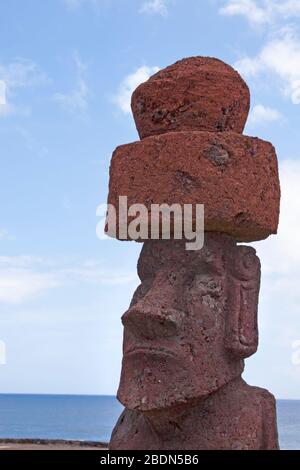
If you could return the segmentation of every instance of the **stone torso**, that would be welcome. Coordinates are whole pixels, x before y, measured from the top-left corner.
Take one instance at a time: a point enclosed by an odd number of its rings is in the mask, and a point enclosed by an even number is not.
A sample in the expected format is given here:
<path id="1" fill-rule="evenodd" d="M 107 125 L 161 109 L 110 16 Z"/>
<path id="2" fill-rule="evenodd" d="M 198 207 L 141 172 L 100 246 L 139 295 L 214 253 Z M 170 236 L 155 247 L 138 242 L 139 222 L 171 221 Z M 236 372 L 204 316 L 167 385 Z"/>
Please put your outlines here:
<path id="1" fill-rule="evenodd" d="M 201 403 L 190 408 L 185 412 L 178 414 L 178 419 L 172 412 L 172 419 L 166 418 L 165 424 L 159 420 L 157 424 L 154 416 L 148 418 L 146 414 L 137 411 L 125 410 L 121 416 L 112 435 L 110 450 L 212 450 L 216 449 L 223 450 L 255 450 L 260 449 L 271 450 L 278 449 L 278 440 L 276 428 L 275 398 L 267 391 L 261 388 L 248 386 L 245 382 L 237 380 L 205 399 Z"/>

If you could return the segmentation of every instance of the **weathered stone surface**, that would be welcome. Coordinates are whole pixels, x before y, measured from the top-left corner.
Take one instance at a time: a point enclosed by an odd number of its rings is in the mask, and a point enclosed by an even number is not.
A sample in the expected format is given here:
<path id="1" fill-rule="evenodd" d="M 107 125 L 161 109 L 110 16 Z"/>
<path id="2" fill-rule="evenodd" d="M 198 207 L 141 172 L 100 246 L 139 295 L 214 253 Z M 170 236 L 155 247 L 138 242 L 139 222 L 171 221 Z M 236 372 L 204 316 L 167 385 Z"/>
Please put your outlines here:
<path id="1" fill-rule="evenodd" d="M 236 245 L 235 241 L 226 235 L 207 233 L 204 248 L 197 252 L 187 252 L 183 241 L 149 241 L 145 243 L 138 265 L 138 271 L 141 283 L 134 296 L 129 309 L 123 316 L 124 332 L 124 353 L 118 398 L 126 408 L 113 433 L 109 449 L 154 449 L 158 450 L 177 449 L 273 449 L 278 448 L 275 405 L 272 395 L 264 390 L 249 386 L 240 378 L 244 366 L 243 359 L 256 351 L 258 339 L 257 332 L 257 309 L 260 280 L 260 263 L 253 248 Z"/>
<path id="2" fill-rule="evenodd" d="M 238 240 L 247 242 L 263 239 L 278 230 L 280 192 L 276 152 L 271 144 L 256 138 L 241 136 L 249 110 L 249 90 L 239 75 L 231 67 L 216 59 L 197 57 L 183 60 L 156 74 L 134 92 L 131 105 L 142 142 L 119 146 L 112 157 L 108 202 L 116 208 L 119 217 L 119 196 L 127 196 L 126 209 L 138 204 L 147 206 L 140 209 L 146 219 L 150 220 L 151 204 L 179 205 L 179 211 L 184 204 L 205 206 L 205 244 L 200 251 L 186 251 L 186 239 L 175 240 L 177 233 L 172 231 L 170 240 L 149 240 L 145 242 L 138 264 L 138 271 L 141 283 L 134 295 L 129 309 L 122 317 L 124 328 L 123 359 L 118 398 L 125 408 L 113 432 L 110 450 L 133 450 L 278 449 L 275 399 L 267 390 L 248 386 L 241 378 L 245 359 L 255 353 L 258 345 L 257 311 L 260 282 L 260 262 L 253 248 L 237 245 Z M 137 216 L 132 214 L 117 227 L 127 229 Z M 124 234 L 109 231 L 110 235 L 124 239 Z M 151 235 L 151 225 L 143 239 Z"/>
<path id="3" fill-rule="evenodd" d="M 125 409 L 120 418 L 113 432 L 109 448 L 113 450 L 249 450 L 278 450 L 278 437 L 276 423 L 276 406 L 274 397 L 267 390 L 247 385 L 241 378 L 232 381 L 208 397 L 190 404 L 174 407 L 169 410 L 145 413 L 137 410 Z"/>
<path id="4" fill-rule="evenodd" d="M 150 211 L 150 204 L 205 204 L 205 230 L 226 233 L 232 236 L 237 240 L 246 242 L 264 239 L 277 232 L 279 214 L 280 192 L 276 152 L 272 145 L 262 140 L 230 132 L 216 133 L 191 131 L 193 132 L 174 132 L 148 138 L 142 141 L 118 147 L 114 153 L 111 164 L 108 202 L 118 208 L 118 196 L 128 196 L 128 206 L 138 203 L 146 205 Z"/>
<path id="5" fill-rule="evenodd" d="M 188 130 L 233 131 L 242 134 L 249 111 L 250 99 L 249 88 L 237 72 L 231 67 L 218 59 L 203 57 L 194 57 L 192 58 L 184 59 L 160 71 L 136 89 L 132 97 L 132 109 L 138 132 L 141 138 L 177 130 L 183 131 Z"/>

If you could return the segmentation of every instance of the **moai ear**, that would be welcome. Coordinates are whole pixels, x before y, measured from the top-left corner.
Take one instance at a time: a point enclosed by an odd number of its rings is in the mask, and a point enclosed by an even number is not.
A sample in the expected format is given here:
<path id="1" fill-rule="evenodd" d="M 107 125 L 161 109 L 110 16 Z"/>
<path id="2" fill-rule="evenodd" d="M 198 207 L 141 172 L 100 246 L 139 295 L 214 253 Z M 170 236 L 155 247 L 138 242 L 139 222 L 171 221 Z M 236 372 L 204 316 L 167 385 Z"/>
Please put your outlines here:
<path id="1" fill-rule="evenodd" d="M 226 326 L 226 348 L 235 356 L 241 358 L 245 358 L 250 356 L 256 352 L 258 345 L 258 329 L 257 320 L 258 300 L 260 285 L 260 261 L 253 248 L 244 246 L 237 246 L 233 251 L 230 257 L 228 265 L 228 296 Z"/>

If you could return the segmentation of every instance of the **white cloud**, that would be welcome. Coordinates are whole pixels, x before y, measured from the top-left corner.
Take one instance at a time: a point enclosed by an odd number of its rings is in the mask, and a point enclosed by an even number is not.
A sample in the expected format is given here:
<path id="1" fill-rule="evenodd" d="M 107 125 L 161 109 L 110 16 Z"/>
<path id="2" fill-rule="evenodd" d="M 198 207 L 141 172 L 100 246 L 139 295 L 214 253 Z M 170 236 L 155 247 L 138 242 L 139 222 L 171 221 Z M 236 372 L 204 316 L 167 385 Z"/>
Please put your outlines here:
<path id="1" fill-rule="evenodd" d="M 86 82 L 84 76 L 87 67 L 81 60 L 78 53 L 76 51 L 73 55 L 73 59 L 75 64 L 77 77 L 76 81 L 76 85 L 74 89 L 68 93 L 64 93 L 58 92 L 54 94 L 54 100 L 61 104 L 65 108 L 71 111 L 83 111 L 88 107 L 89 90 Z"/>
<path id="2" fill-rule="evenodd" d="M 0 80 L 0 106 L 5 105 L 6 105 L 6 84 L 4 80 Z"/>
<path id="3" fill-rule="evenodd" d="M 242 75 L 249 78 L 257 76 L 263 69 L 263 67 L 259 58 L 260 57 L 256 57 L 252 58 L 247 56 L 244 56 L 244 57 L 238 60 L 234 65 Z"/>
<path id="4" fill-rule="evenodd" d="M 26 116 L 30 115 L 30 108 L 15 105 L 10 101 L 14 96 L 17 89 L 26 88 L 40 85 L 47 82 L 48 80 L 47 76 L 40 70 L 36 63 L 26 59 L 18 58 L 8 64 L 0 63 L 0 117 L 5 117 L 14 114 L 24 115 Z"/>
<path id="5" fill-rule="evenodd" d="M 284 117 L 282 115 L 278 110 L 259 104 L 253 107 L 249 116 L 248 123 L 252 125 L 256 125 L 273 122 L 280 120 Z"/>
<path id="6" fill-rule="evenodd" d="M 0 256 L 0 267 L 5 269 L 26 268 L 29 266 L 35 265 L 43 262 L 43 259 L 38 257 L 26 255 L 20 255 L 18 256 Z"/>
<path id="7" fill-rule="evenodd" d="M 7 267 L 3 266 L 0 258 L 0 303 L 21 303 L 32 299 L 48 290 L 58 286 L 57 281 L 52 274 L 34 271 L 29 267 Z"/>
<path id="8" fill-rule="evenodd" d="M 0 241 L 5 241 L 9 240 L 7 241 L 15 240 L 16 237 L 8 232 L 6 229 L 1 229 L 0 227 Z"/>
<path id="9" fill-rule="evenodd" d="M 4 81 L 6 85 L 8 91 L 13 89 L 29 87 L 36 86 L 48 81 L 47 77 L 40 69 L 36 63 L 30 60 L 21 58 L 17 58 L 17 59 L 10 63 L 6 64 L 0 63 L 0 79 Z"/>
<path id="10" fill-rule="evenodd" d="M 111 270 L 104 267 L 102 263 L 97 261 L 90 260 L 83 263 L 79 266 L 77 266 L 65 269 L 64 272 L 68 279 L 76 283 L 81 283 L 83 282 L 91 284 L 105 285 L 107 286 L 122 285 L 130 283 L 136 283 L 138 278 L 136 272 L 130 272 L 119 270 Z"/>
<path id="11" fill-rule="evenodd" d="M 254 76 L 261 74 L 272 74 L 280 80 L 284 94 L 290 97 L 291 101 L 295 104 L 300 104 L 300 39 L 291 31 L 286 31 L 279 37 L 267 42 L 257 56 L 251 57 L 245 57 L 236 62 L 235 67 L 239 70 L 241 74 L 247 77 Z"/>
<path id="12" fill-rule="evenodd" d="M 28 302 L 45 293 L 52 289 L 62 287 L 76 287 L 84 284 L 109 286 L 129 284 L 137 284 L 137 276 L 136 272 L 130 272 L 123 270 L 110 269 L 97 260 L 52 260 L 30 256 L 0 256 L 0 303 L 13 304 Z"/>
<path id="13" fill-rule="evenodd" d="M 278 12 L 284 16 L 286 17 L 290 17 L 300 15 L 300 4 L 299 0 L 287 0 L 283 1 L 279 1 L 278 6 Z"/>
<path id="14" fill-rule="evenodd" d="M 159 14 L 163 16 L 167 16 L 167 11 L 166 0 L 149 0 L 145 2 L 144 2 L 140 10 L 141 13 L 154 14 Z"/>
<path id="15" fill-rule="evenodd" d="M 133 73 L 125 77 L 125 78 L 120 85 L 118 93 L 113 98 L 113 102 L 120 108 L 122 112 L 127 113 L 131 113 L 131 97 L 134 90 L 142 83 L 148 80 L 150 76 L 159 71 L 159 67 L 156 66 L 152 67 L 142 66 Z"/>
<path id="16" fill-rule="evenodd" d="M 224 5 L 224 6 L 219 9 L 219 13 L 226 16 L 243 16 L 253 25 L 274 24 L 284 17 L 285 19 L 300 15 L 300 4 L 299 0 L 227 0 Z"/>
<path id="17" fill-rule="evenodd" d="M 159 14 L 163 16 L 167 16 L 167 8 L 166 4 L 168 0 L 145 0 L 142 4 L 140 9 L 140 13 L 153 14 Z M 87 6 L 98 7 L 104 0 L 63 0 L 64 3 L 69 11 L 73 11 L 73 12 L 78 10 L 82 7 Z"/>
<path id="18" fill-rule="evenodd" d="M 18 106 L 8 103 L 0 106 L 0 118 L 2 117 L 6 117 L 14 115 L 20 116 L 24 116 L 26 117 L 31 116 L 31 108 L 28 106 Z"/>
<path id="19" fill-rule="evenodd" d="M 10 105 L 6 103 L 7 104 L 0 104 L 0 117 L 4 117 L 8 116 L 12 114 L 14 114 L 13 107 Z"/>
<path id="20" fill-rule="evenodd" d="M 54 99 L 64 107 L 71 110 L 82 110 L 86 109 L 87 105 L 87 100 L 89 93 L 88 88 L 85 81 L 81 78 L 78 78 L 76 88 L 69 93 L 55 93 Z"/>
<path id="21" fill-rule="evenodd" d="M 72 11 L 76 10 L 86 5 L 96 6 L 103 0 L 63 0 L 63 1 L 68 9 Z"/>
<path id="22" fill-rule="evenodd" d="M 267 23 L 271 21 L 272 13 L 266 5 L 263 7 L 258 6 L 256 0 L 229 0 L 226 5 L 219 10 L 220 14 L 228 16 L 234 16 L 238 15 L 243 16 L 251 23 L 256 24 L 262 24 Z"/>
<path id="23" fill-rule="evenodd" d="M 300 16 L 300 0 L 227 0 L 223 6 L 219 11 L 220 14 L 231 16 L 239 15 L 244 17 L 253 25 L 264 25 L 270 27 L 265 29 L 269 34 L 269 38 L 257 55 L 253 57 L 245 56 L 236 63 L 236 67 L 241 73 L 247 77 L 253 77 L 263 74 L 267 74 L 275 76 L 279 81 L 284 94 L 289 97 L 294 104 L 300 104 L 300 41 L 292 26 L 288 25 L 282 28 L 282 20 Z"/>
<path id="24" fill-rule="evenodd" d="M 168 0 L 145 0 L 142 5 L 140 9 L 140 13 L 153 14 L 159 14 L 163 16 L 167 16 L 167 8 L 166 4 Z M 75 11 L 79 9 L 84 6 L 91 6 L 96 7 L 103 3 L 103 0 L 63 0 L 64 4 L 66 5 L 67 9 L 71 11 Z"/>

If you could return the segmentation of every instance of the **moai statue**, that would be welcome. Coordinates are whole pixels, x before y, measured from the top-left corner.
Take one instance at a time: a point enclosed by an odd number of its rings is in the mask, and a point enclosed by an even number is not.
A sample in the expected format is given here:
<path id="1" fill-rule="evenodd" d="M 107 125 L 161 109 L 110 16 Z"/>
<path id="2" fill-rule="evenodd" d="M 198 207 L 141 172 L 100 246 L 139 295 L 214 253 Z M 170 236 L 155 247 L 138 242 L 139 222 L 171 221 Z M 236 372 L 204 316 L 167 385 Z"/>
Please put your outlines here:
<path id="1" fill-rule="evenodd" d="M 118 209 L 118 196 L 127 196 L 129 205 L 144 204 L 151 213 L 151 204 L 205 204 L 205 240 L 203 249 L 188 251 L 184 240 L 171 239 L 145 240 L 138 264 L 138 273 L 141 281 L 128 310 L 122 317 L 124 328 L 123 361 L 118 397 L 125 408 L 113 432 L 110 444 L 110 450 L 135 450 L 278 449 L 275 399 L 267 390 L 247 385 L 241 377 L 245 359 L 256 352 L 258 344 L 257 311 L 260 282 L 260 262 L 253 248 L 237 243 L 263 240 L 278 230 L 280 191 L 276 153 L 271 143 L 242 135 L 249 110 L 250 95 L 247 86 L 235 70 L 217 59 L 197 57 L 183 60 L 159 72 L 137 88 L 132 97 L 132 107 L 141 141 L 118 147 L 113 156 L 110 173 L 109 202 Z M 115 236 L 120 239 L 118 229 Z"/>

